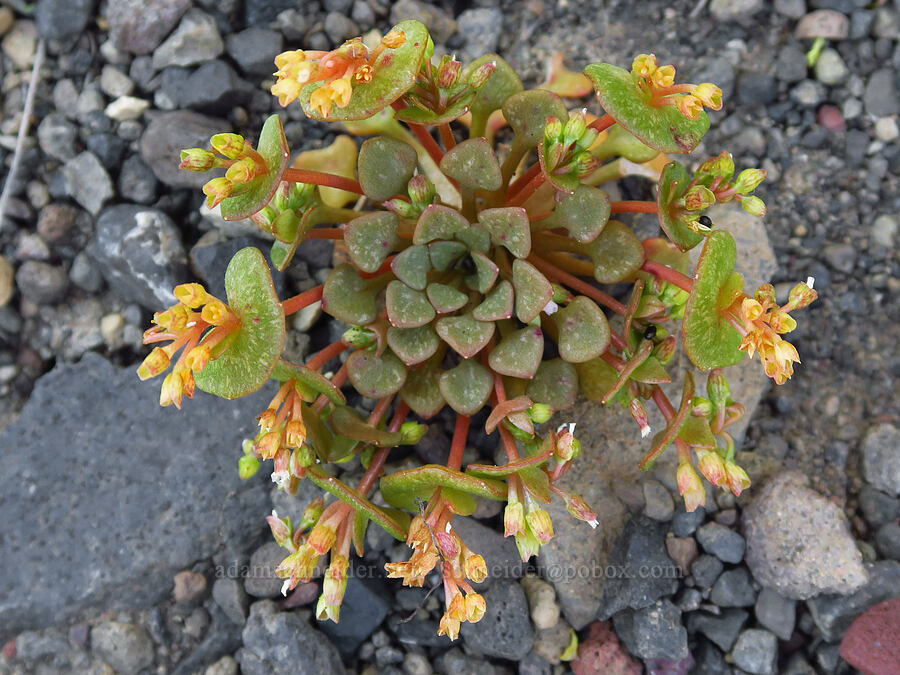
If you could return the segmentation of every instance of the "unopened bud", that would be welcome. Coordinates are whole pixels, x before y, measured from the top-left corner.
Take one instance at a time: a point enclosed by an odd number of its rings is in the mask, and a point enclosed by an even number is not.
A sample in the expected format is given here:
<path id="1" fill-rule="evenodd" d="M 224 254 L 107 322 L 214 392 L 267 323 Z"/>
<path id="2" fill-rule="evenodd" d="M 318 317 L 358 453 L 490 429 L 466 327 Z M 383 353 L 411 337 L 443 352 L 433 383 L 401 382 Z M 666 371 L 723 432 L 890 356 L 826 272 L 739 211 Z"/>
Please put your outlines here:
<path id="1" fill-rule="evenodd" d="M 740 467 L 731 461 L 726 461 L 724 464 L 726 480 L 727 484 L 735 496 L 740 496 L 741 492 L 749 486 L 751 482 L 745 470 Z"/>
<path id="2" fill-rule="evenodd" d="M 232 194 L 234 190 L 234 184 L 224 177 L 218 177 L 209 181 L 203 186 L 202 191 L 207 197 L 207 207 L 211 209 L 218 205 L 222 201 Z"/>
<path id="3" fill-rule="evenodd" d="M 551 300 L 559 304 L 565 304 L 571 301 L 572 297 L 571 293 L 561 285 L 557 284 L 551 284 L 552 292 Z"/>
<path id="4" fill-rule="evenodd" d="M 299 447 L 294 449 L 293 456 L 297 465 L 303 468 L 307 468 L 316 462 L 315 454 L 312 448 L 308 445 L 304 444 Z"/>
<path id="5" fill-rule="evenodd" d="M 700 165 L 694 175 L 695 178 L 700 180 L 709 179 L 710 184 L 714 178 L 721 178 L 720 183 L 730 180 L 734 172 L 734 164 L 732 155 L 726 151 L 722 151 L 719 155 L 706 161 Z"/>
<path id="6" fill-rule="evenodd" d="M 701 449 L 696 452 L 698 458 L 697 467 L 702 475 L 712 484 L 718 486 L 725 480 L 725 465 L 720 455 L 715 450 L 705 450 Z"/>
<path id="7" fill-rule="evenodd" d="M 640 399 L 636 398 L 632 398 L 628 405 L 629 411 L 633 418 L 640 428 L 641 438 L 646 438 L 652 431 L 650 427 L 646 410 Z"/>
<path id="8" fill-rule="evenodd" d="M 461 551 L 459 538 L 453 533 L 440 530 L 434 533 L 435 538 L 443 556 L 448 559 L 453 560 L 459 555 Z"/>
<path id="9" fill-rule="evenodd" d="M 186 283 L 178 285 L 174 288 L 173 292 L 178 301 L 189 308 L 195 309 L 203 305 L 207 300 L 209 296 L 202 285 L 198 283 Z"/>
<path id="10" fill-rule="evenodd" d="M 816 300 L 818 296 L 817 292 L 813 289 L 811 284 L 803 283 L 799 283 L 791 289 L 789 294 L 788 303 L 785 307 L 786 310 L 791 310 L 804 308 Z"/>
<path id="11" fill-rule="evenodd" d="M 247 480 L 256 474 L 260 466 L 259 460 L 254 455 L 245 454 L 240 458 L 238 462 L 239 476 L 241 480 Z"/>
<path id="12" fill-rule="evenodd" d="M 364 349 L 374 344 L 377 336 L 374 332 L 361 326 L 353 326 L 342 334 L 342 342 L 347 345 L 355 349 Z"/>
<path id="13" fill-rule="evenodd" d="M 406 422 L 401 425 L 400 432 L 402 437 L 401 444 L 404 445 L 415 445 L 427 433 L 428 429 L 427 425 L 421 424 L 414 422 Z"/>
<path id="14" fill-rule="evenodd" d="M 676 341 L 675 337 L 670 335 L 662 339 L 655 345 L 651 354 L 664 366 L 670 362 L 674 355 L 676 347 Z M 659 331 L 656 335 L 659 336 Z"/>
<path id="15" fill-rule="evenodd" d="M 678 465 L 676 472 L 676 478 L 679 494 L 683 497 L 686 511 L 693 512 L 697 508 L 704 505 L 706 500 L 705 490 L 699 476 L 689 462 L 685 462 Z"/>
<path id="16" fill-rule="evenodd" d="M 745 196 L 740 199 L 740 206 L 748 213 L 755 216 L 760 217 L 764 216 L 766 213 L 766 206 L 763 200 L 753 195 Z"/>
<path id="17" fill-rule="evenodd" d="M 394 213 L 401 218 L 409 219 L 413 219 L 417 218 L 419 214 L 419 210 L 414 206 L 408 202 L 398 198 L 392 198 L 382 203 L 385 209 Z"/>
<path id="18" fill-rule="evenodd" d="M 454 60 L 448 60 L 442 63 L 438 70 L 437 78 L 436 82 L 438 87 L 442 89 L 448 89 L 452 87 L 458 82 L 461 70 L 461 62 Z"/>
<path id="19" fill-rule="evenodd" d="M 558 435 L 554 456 L 560 461 L 566 462 L 574 460 L 580 453 L 581 447 L 580 443 L 570 431 L 564 431 Z"/>
<path id="20" fill-rule="evenodd" d="M 218 153 L 230 159 L 236 159 L 242 156 L 245 150 L 245 142 L 243 137 L 237 134 L 231 133 L 220 133 L 211 137 L 210 144 Z"/>
<path id="21" fill-rule="evenodd" d="M 477 593 L 468 593 L 465 598 L 466 620 L 471 623 L 477 623 L 484 615 L 486 608 L 486 604 L 483 596 Z"/>
<path id="22" fill-rule="evenodd" d="M 741 171 L 736 180 L 734 186 L 737 193 L 743 195 L 747 195 L 754 191 L 767 176 L 767 172 L 763 170 L 754 168 L 750 168 Z"/>
<path id="23" fill-rule="evenodd" d="M 544 131 L 544 137 L 547 142 L 556 143 L 560 141 L 564 129 L 563 124 L 559 119 L 551 115 L 547 115 Z"/>
<path id="24" fill-rule="evenodd" d="M 170 359 L 167 353 L 161 347 L 155 347 L 145 358 L 137 371 L 138 376 L 142 381 L 156 376 L 167 370 L 170 364 Z"/>
<path id="25" fill-rule="evenodd" d="M 553 538 L 554 534 L 552 522 L 548 513 L 545 509 L 537 507 L 526 514 L 525 518 L 530 530 L 534 533 L 535 537 L 542 543 L 547 543 Z"/>
<path id="26" fill-rule="evenodd" d="M 776 297 L 774 287 L 773 285 L 767 283 L 759 286 L 754 293 L 754 297 L 759 303 L 763 304 L 774 305 L 776 301 Z"/>
<path id="27" fill-rule="evenodd" d="M 536 403 L 526 410 L 526 413 L 531 421 L 536 424 L 541 424 L 547 422 L 553 414 L 553 410 L 549 405 L 541 403 Z"/>
<path id="28" fill-rule="evenodd" d="M 496 69 L 496 64 L 492 62 L 483 64 L 470 75 L 468 83 L 472 88 L 477 89 L 481 88 L 485 84 Z"/>
<path id="29" fill-rule="evenodd" d="M 234 183 L 238 184 L 243 183 L 247 183 L 254 179 L 257 175 L 257 168 L 255 162 L 249 158 L 244 158 L 237 161 L 226 170 L 225 178 Z"/>
<path id="30" fill-rule="evenodd" d="M 488 572 L 484 558 L 480 555 L 471 553 L 465 557 L 463 566 L 465 575 L 467 578 L 476 583 L 480 583 L 487 578 Z"/>
<path id="31" fill-rule="evenodd" d="M 277 512 L 273 511 L 271 515 L 266 517 L 267 524 L 268 523 L 274 539 L 281 546 L 285 546 L 285 544 L 292 544 L 293 529 L 291 523 L 290 518 L 282 518 L 278 517 Z"/>
<path id="32" fill-rule="evenodd" d="M 769 315 L 769 324 L 773 330 L 780 334 L 791 332 L 796 328 L 797 324 L 796 320 L 787 313 L 778 309 L 773 309 Z"/>
<path id="33" fill-rule="evenodd" d="M 598 525 L 597 514 L 590 508 L 580 495 L 566 493 L 564 496 L 567 510 L 572 516 L 587 523 L 595 530 Z"/>
<path id="34" fill-rule="evenodd" d="M 572 163 L 572 170 L 575 175 L 579 177 L 583 177 L 593 172 L 598 166 L 600 161 L 594 155 L 584 150 L 576 155 Z"/>
<path id="35" fill-rule="evenodd" d="M 314 551 L 320 555 L 324 555 L 334 544 L 336 540 L 336 534 L 333 528 L 325 523 L 318 523 L 312 530 L 307 540 L 307 542 Z"/>
<path id="36" fill-rule="evenodd" d="M 410 179 L 408 186 L 408 193 L 411 200 L 414 204 L 421 205 L 431 204 L 434 200 L 436 193 L 436 189 L 433 183 L 422 173 Z"/>
<path id="37" fill-rule="evenodd" d="M 707 188 L 701 185 L 697 185 L 688 190 L 684 197 L 684 205 L 687 210 L 692 212 L 701 211 L 713 205 L 716 200 L 715 195 Z"/>
<path id="38" fill-rule="evenodd" d="M 584 111 L 571 114 L 563 130 L 564 142 L 568 145 L 573 144 L 580 140 L 587 128 Z"/>
<path id="39" fill-rule="evenodd" d="M 209 151 L 199 148 L 181 149 L 180 158 L 180 163 L 178 168 L 196 172 L 205 172 L 215 167 L 217 163 L 215 155 Z"/>
<path id="40" fill-rule="evenodd" d="M 504 510 L 504 537 L 519 535 L 525 530 L 525 525 L 524 508 L 522 502 L 508 503 Z"/>
<path id="41" fill-rule="evenodd" d="M 691 415 L 696 417 L 709 418 L 713 413 L 714 409 L 711 401 L 702 397 L 696 396 L 692 398 L 691 405 Z"/>
<path id="42" fill-rule="evenodd" d="M 300 530 L 312 527 L 317 523 L 323 512 L 325 507 L 324 497 L 316 496 L 304 510 L 300 522 Z"/>
<path id="43" fill-rule="evenodd" d="M 716 368 L 709 372 L 707 383 L 707 391 L 708 397 L 714 406 L 723 408 L 727 406 L 730 399 L 730 389 L 728 381 L 721 368 Z"/>

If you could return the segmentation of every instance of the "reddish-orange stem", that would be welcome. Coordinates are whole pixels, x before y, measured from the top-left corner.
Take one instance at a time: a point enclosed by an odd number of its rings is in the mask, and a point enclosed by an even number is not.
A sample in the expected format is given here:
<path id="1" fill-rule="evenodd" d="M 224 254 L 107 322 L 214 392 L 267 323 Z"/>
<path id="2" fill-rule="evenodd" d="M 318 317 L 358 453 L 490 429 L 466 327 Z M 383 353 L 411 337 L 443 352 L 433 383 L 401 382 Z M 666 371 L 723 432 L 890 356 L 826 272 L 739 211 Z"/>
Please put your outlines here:
<path id="1" fill-rule="evenodd" d="M 508 429 L 502 424 L 497 427 L 500 435 L 508 461 L 511 462 L 518 460 L 520 457 L 514 440 Z"/>
<path id="2" fill-rule="evenodd" d="M 363 194 L 362 188 L 357 181 L 340 176 L 328 173 L 309 170 L 291 168 L 287 168 L 282 175 L 282 180 L 289 182 L 313 184 L 341 189 L 358 194 Z"/>
<path id="3" fill-rule="evenodd" d="M 282 303 L 283 310 L 285 315 L 289 315 L 298 311 L 316 302 L 321 300 L 323 291 L 323 285 L 319 285 L 290 298 L 286 299 Z"/>
<path id="4" fill-rule="evenodd" d="M 610 202 L 610 214 L 625 213 L 647 213 L 654 214 L 659 213 L 656 202 L 627 200 L 621 201 Z"/>
<path id="5" fill-rule="evenodd" d="M 533 254 L 528 257 L 528 261 L 544 273 L 549 275 L 569 287 L 591 298 L 619 314 L 624 315 L 628 309 L 623 304 L 593 286 L 562 270 L 540 257 Z"/>
<path id="6" fill-rule="evenodd" d="M 365 497 L 372 488 L 375 481 L 380 474 L 387 457 L 392 448 L 385 447 L 378 449 L 372 458 L 369 467 L 357 487 L 357 491 Z M 386 430 L 392 433 L 398 431 L 405 420 L 410 410 L 406 403 L 401 401 L 398 405 L 394 415 Z"/>
<path id="7" fill-rule="evenodd" d="M 447 463 L 448 468 L 455 470 L 460 470 L 470 422 L 470 417 L 458 414 L 456 420 L 454 431 Z"/>
<path id="8" fill-rule="evenodd" d="M 662 280 L 673 284 L 679 288 L 689 293 L 692 291 L 693 282 L 691 278 L 672 268 L 652 260 L 647 259 L 643 264 L 642 269 Z"/>
<path id="9" fill-rule="evenodd" d="M 378 424 L 393 400 L 394 394 L 381 398 L 376 404 L 368 419 L 368 424 L 372 425 L 376 425 Z"/>
<path id="10" fill-rule="evenodd" d="M 348 345 L 339 340 L 331 344 L 310 358 L 306 365 L 309 369 L 318 370 L 321 368 L 329 361 L 348 348 Z"/>
<path id="11" fill-rule="evenodd" d="M 438 128 L 442 143 L 444 146 L 445 151 L 450 151 L 456 144 L 456 142 L 451 129 L 449 123 L 440 124 Z"/>
<path id="12" fill-rule="evenodd" d="M 661 388 L 658 385 L 653 387 L 652 397 L 658 408 L 665 418 L 667 422 L 671 421 L 676 415 L 676 411 Z"/>
<path id="13" fill-rule="evenodd" d="M 545 181 L 545 176 L 541 170 L 536 175 L 515 194 L 512 198 L 507 200 L 507 206 L 520 206 L 526 202 Z"/>
<path id="14" fill-rule="evenodd" d="M 439 164 L 444 154 L 440 147 L 430 133 L 422 125 L 410 124 L 410 128 L 425 148 L 435 163 Z"/>
<path id="15" fill-rule="evenodd" d="M 321 228 L 319 229 L 313 229 L 308 231 L 304 236 L 305 239 L 334 239 L 336 240 L 343 239 L 344 235 L 344 230 L 341 228 Z"/>
<path id="16" fill-rule="evenodd" d="M 510 185 L 507 191 L 507 200 L 512 198 L 537 175 L 541 173 L 541 167 L 540 162 L 536 162 Z"/>
<path id="17" fill-rule="evenodd" d="M 590 123 L 588 126 L 596 131 L 601 132 L 612 126 L 616 121 L 608 113 Z"/>

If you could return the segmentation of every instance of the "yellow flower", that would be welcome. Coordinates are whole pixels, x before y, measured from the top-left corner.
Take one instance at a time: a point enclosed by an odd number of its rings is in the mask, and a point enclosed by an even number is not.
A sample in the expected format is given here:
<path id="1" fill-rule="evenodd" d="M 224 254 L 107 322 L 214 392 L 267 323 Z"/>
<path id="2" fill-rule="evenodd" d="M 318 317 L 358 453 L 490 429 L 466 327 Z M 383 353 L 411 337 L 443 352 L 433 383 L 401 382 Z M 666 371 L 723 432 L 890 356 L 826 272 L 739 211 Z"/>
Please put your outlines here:
<path id="1" fill-rule="evenodd" d="M 703 105 L 714 110 L 720 110 L 722 107 L 722 92 L 720 88 L 711 83 L 701 83 L 695 87 L 691 93 L 702 102 Z"/>
<path id="2" fill-rule="evenodd" d="M 277 97 L 280 105 L 285 107 L 298 98 L 302 86 L 296 79 L 282 78 L 277 81 L 271 88 L 271 94 Z"/>
<path id="3" fill-rule="evenodd" d="M 343 108 L 350 104 L 352 92 L 352 86 L 349 78 L 344 77 L 334 80 L 329 86 L 329 97 L 338 107 Z"/>
<path id="4" fill-rule="evenodd" d="M 326 85 L 315 90 L 310 97 L 310 107 L 320 115 L 321 117 L 326 118 L 330 115 L 332 101 L 331 99 L 329 90 Z"/>
<path id="5" fill-rule="evenodd" d="M 439 628 L 437 634 L 446 636 L 453 640 L 458 638 L 460 627 L 460 621 L 450 618 L 446 612 L 440 619 Z"/>
<path id="6" fill-rule="evenodd" d="M 676 472 L 676 478 L 679 494 L 683 497 L 686 511 L 693 512 L 697 508 L 704 505 L 706 500 L 705 490 L 699 476 L 689 462 L 684 462 L 678 465 Z"/>
<path id="7" fill-rule="evenodd" d="M 474 593 L 468 593 L 465 598 L 466 620 L 472 623 L 476 623 L 482 619 L 486 609 L 486 604 L 484 598 L 480 594 L 472 592 Z"/>
<path id="8" fill-rule="evenodd" d="M 703 109 L 703 105 L 700 99 L 690 94 L 677 97 L 676 104 L 680 112 L 689 119 L 694 120 L 698 119 Z"/>
<path id="9" fill-rule="evenodd" d="M 664 65 L 666 66 L 659 67 L 653 72 L 650 78 L 654 86 L 661 88 L 672 86 L 674 84 L 675 70 L 674 66 L 670 65 Z"/>
<path id="10" fill-rule="evenodd" d="M 746 472 L 740 467 L 733 462 L 727 461 L 724 465 L 726 481 L 731 490 L 736 496 L 740 496 L 741 492 L 749 486 L 751 482 Z"/>
<path id="11" fill-rule="evenodd" d="M 642 78 L 650 78 L 657 69 L 657 60 L 654 54 L 639 54 L 634 60 L 632 66 L 632 73 Z"/>

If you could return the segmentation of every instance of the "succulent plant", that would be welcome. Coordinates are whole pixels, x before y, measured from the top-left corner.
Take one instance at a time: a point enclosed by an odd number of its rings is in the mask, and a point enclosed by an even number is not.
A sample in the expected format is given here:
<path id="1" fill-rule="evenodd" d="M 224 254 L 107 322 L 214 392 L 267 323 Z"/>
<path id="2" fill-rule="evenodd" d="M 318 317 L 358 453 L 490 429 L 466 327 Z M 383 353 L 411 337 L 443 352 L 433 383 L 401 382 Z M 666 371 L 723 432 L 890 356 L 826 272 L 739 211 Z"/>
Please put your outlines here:
<path id="1" fill-rule="evenodd" d="M 786 305 L 777 306 L 770 285 L 748 296 L 735 269 L 735 241 L 702 214 L 711 204 L 737 199 L 748 212 L 761 216 L 765 206 L 752 193 L 766 173 L 751 168 L 737 175 L 727 152 L 702 164 L 694 173 L 662 153 L 690 153 L 710 126 L 703 108 L 720 109 L 721 93 L 713 84 L 675 85 L 674 69 L 645 54 L 636 58 L 630 72 L 608 64 L 591 64 L 579 75 L 556 65 L 546 88 L 526 90 L 511 66 L 492 53 L 467 65 L 433 54 L 434 46 L 423 24 L 404 20 L 371 49 L 355 38 L 332 52 L 287 52 L 278 57 L 274 91 L 283 106 L 297 100 L 309 118 L 342 122 L 348 133 L 367 137 L 361 145 L 341 135 L 330 148 L 300 154 L 289 167 L 290 153 L 277 114 L 265 121 L 256 147 L 233 133 L 213 136 L 210 149 L 194 148 L 182 152 L 183 169 L 226 169 L 203 190 L 226 219 L 250 218 L 273 239 L 270 258 L 281 271 L 308 238 L 341 241 L 344 255 L 322 285 L 282 301 L 276 296 L 263 254 L 252 247 L 236 253 L 225 274 L 226 304 L 193 283 L 176 288 L 177 305 L 156 315 L 145 342 L 170 342 L 153 350 L 138 372 L 143 379 L 162 373 L 181 350 L 162 387 L 161 403 L 179 405 L 196 387 L 228 399 L 243 396 L 272 379 L 280 384 L 239 464 L 242 477 L 254 474 L 261 460 L 273 460 L 273 481 L 293 494 L 301 480 L 310 480 L 337 499 L 315 503 L 298 525 L 276 515 L 268 518 L 274 537 L 289 553 L 278 570 L 287 591 L 311 575 L 319 556 L 331 553 L 317 615 L 337 621 L 352 543 L 359 554 L 370 520 L 414 548 L 410 560 L 388 564 L 388 575 L 419 586 L 435 566 L 443 575 L 446 611 L 439 632 L 455 639 L 461 622 L 480 620 L 485 602 L 471 587 L 487 574 L 483 558 L 466 547 L 452 527 L 453 517 L 473 514 L 476 497 L 505 502 L 505 534 L 514 538 L 524 561 L 554 536 L 544 504 L 561 497 L 572 515 L 596 527 L 598 518 L 584 500 L 557 485 L 581 452 L 574 423 L 546 429 L 551 414 L 571 408 L 578 396 L 629 409 L 644 437 L 651 433 L 644 404 L 653 400 L 668 422 L 651 440 L 642 469 L 673 443 L 678 454 L 678 485 L 690 510 L 703 502 L 703 487 L 693 463 L 715 485 L 740 493 L 750 480 L 734 462 L 734 444 L 726 429 L 742 414 L 720 369 L 758 351 L 767 373 L 779 383 L 790 377 L 797 353 L 781 336 L 795 325 L 788 313 L 816 299 L 810 284 L 798 284 Z M 283 360 L 285 317 L 319 300 L 326 314 L 349 326 L 341 339 L 300 365 Z M 447 407 L 457 415 L 445 465 L 426 465 L 382 475 L 392 447 L 418 443 L 428 420 Z M 699 396 L 689 373 L 677 407 L 662 392 L 680 329 L 689 359 L 708 374 L 707 397 Z M 487 406 L 486 434 L 496 434 L 507 462 L 461 466 L 470 418 Z M 660 176 L 657 202 L 612 201 L 600 186 L 630 168 Z M 617 213 L 655 213 L 664 236 L 641 241 Z M 329 467 L 358 454 L 367 472 L 354 488 L 336 477 Z M 604 115 L 569 109 L 565 99 L 595 91 Z M 376 404 L 367 417 L 348 405 L 341 388 L 346 384 Z M 686 251 L 702 243 L 702 255 L 691 277 Z M 350 352 L 333 375 L 322 373 L 345 350 Z M 628 284 L 631 292 L 612 294 L 599 286 Z M 387 507 L 371 501 L 376 485 Z M 609 312 L 620 316 L 615 329 L 606 318 Z"/>

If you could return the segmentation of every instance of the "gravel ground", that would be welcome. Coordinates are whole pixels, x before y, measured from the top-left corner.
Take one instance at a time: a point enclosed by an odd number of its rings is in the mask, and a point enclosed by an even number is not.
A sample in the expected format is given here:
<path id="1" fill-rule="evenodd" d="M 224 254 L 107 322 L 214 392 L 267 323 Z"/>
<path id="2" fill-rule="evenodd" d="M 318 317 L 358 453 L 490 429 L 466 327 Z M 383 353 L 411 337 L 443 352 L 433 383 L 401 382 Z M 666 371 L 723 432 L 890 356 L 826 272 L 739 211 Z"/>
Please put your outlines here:
<path id="1" fill-rule="evenodd" d="M 898 621 L 900 586 L 900 445 L 897 396 L 900 276 L 896 248 L 900 210 L 900 2 L 856 0 L 567 1 L 391 2 L 384 0 L 40 0 L 36 5 L 12 0 L 0 7 L 0 70 L 3 80 L 0 162 L 8 169 L 39 37 L 48 44 L 29 135 L 0 235 L 0 509 L 9 514 L 0 530 L 16 569 L 0 585 L 0 673 L 207 673 L 355 672 L 416 673 L 840 673 L 855 672 L 841 657 L 877 673 L 900 672 L 898 662 L 878 661 L 858 616 L 878 604 L 880 626 Z M 201 213 L 200 177 L 175 171 L 172 153 L 225 129 L 253 136 L 267 115 L 280 109 L 263 84 L 280 49 L 303 46 L 319 49 L 404 18 L 424 18 L 439 45 L 464 56 L 497 50 L 533 85 L 541 80 L 548 57 L 562 50 L 573 69 L 598 59 L 626 66 L 637 52 L 652 51 L 691 81 L 713 80 L 723 88 L 726 103 L 694 158 L 731 150 L 738 168 L 758 166 L 770 173 L 759 193 L 768 205 L 765 228 L 777 262 L 776 292 L 814 275 L 821 300 L 799 315 L 795 343 L 804 362 L 786 386 L 767 387 L 746 431 L 743 450 L 755 453 L 758 487 L 781 466 L 786 472 L 737 500 L 722 494 L 696 515 L 682 512 L 669 475 L 659 472 L 636 490 L 595 495 L 607 529 L 594 539 L 558 528 L 558 542 L 573 564 L 612 565 L 587 594 L 549 576 L 549 553 L 527 576 L 487 512 L 462 535 L 470 547 L 515 570 L 486 590 L 490 615 L 453 647 L 434 635 L 439 599 L 373 578 L 352 579 L 339 626 L 312 620 L 316 582 L 294 594 L 292 607 L 277 603 L 279 582 L 250 571 L 277 562 L 260 523 L 273 504 L 282 512 L 302 511 L 303 499 L 287 502 L 263 480 L 238 486 L 231 457 L 144 482 L 181 463 L 186 433 L 197 456 L 236 444 L 255 408 L 247 403 L 230 425 L 191 431 L 151 405 L 156 392 L 130 384 L 144 326 L 174 285 L 193 276 L 216 288 L 231 252 L 254 241 L 254 233 Z M 319 283 L 332 262 L 328 246 L 303 247 L 292 270 L 275 281 L 287 293 Z M 292 327 L 288 348 L 299 357 L 333 340 L 328 323 L 307 312 Z M 296 105 L 282 112 L 294 151 L 327 145 L 334 131 L 303 119 Z M 395 552 L 393 541 L 370 531 L 365 566 L 376 571 Z M 834 30 L 813 68 L 804 63 L 813 24 Z M 643 563 L 661 571 L 661 580 L 614 573 Z M 114 382 L 122 393 L 121 411 L 96 397 Z M 619 185 L 625 195 L 649 194 L 649 183 L 632 179 Z M 575 629 L 581 642 L 576 661 L 559 661 Z M 441 447 L 440 433 L 418 451 L 424 458 Z M 190 415 L 219 409 L 202 398 Z M 146 513 L 161 514 L 145 532 Z M 68 551 L 71 537 L 85 548 Z"/>

